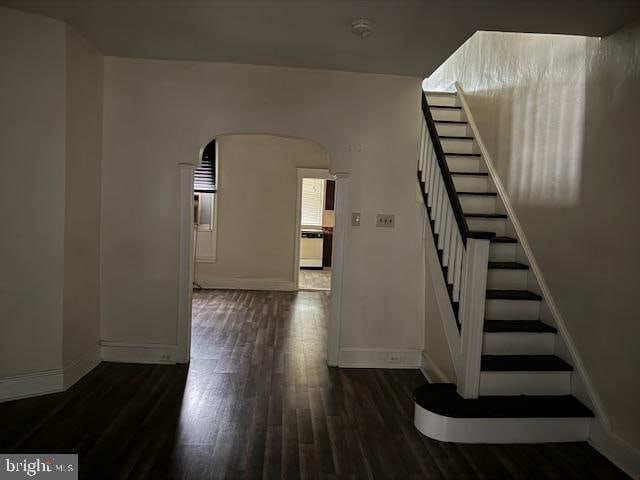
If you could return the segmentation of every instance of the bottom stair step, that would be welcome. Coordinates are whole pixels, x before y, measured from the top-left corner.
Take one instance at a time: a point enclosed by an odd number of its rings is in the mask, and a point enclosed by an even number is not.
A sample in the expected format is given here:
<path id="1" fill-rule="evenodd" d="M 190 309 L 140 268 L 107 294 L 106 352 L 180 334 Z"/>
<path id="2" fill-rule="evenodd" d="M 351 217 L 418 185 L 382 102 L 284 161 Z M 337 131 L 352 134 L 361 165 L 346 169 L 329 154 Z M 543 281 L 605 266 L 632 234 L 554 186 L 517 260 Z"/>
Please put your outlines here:
<path id="1" fill-rule="evenodd" d="M 455 384 L 426 384 L 414 390 L 413 396 L 415 405 L 414 423 L 420 432 L 436 440 L 464 443 L 528 443 L 581 441 L 587 439 L 593 414 L 588 408 L 570 395 L 554 396 L 482 396 L 476 399 L 465 399 L 458 395 Z"/>
<path id="2" fill-rule="evenodd" d="M 415 389 L 413 393 L 414 402 L 426 409 L 444 416 L 460 418 L 537 418 L 560 417 L 594 417 L 593 412 L 574 397 L 570 395 L 557 395 L 481 396 L 476 399 L 465 399 L 457 393 L 455 384 L 435 383 L 424 385 Z"/>

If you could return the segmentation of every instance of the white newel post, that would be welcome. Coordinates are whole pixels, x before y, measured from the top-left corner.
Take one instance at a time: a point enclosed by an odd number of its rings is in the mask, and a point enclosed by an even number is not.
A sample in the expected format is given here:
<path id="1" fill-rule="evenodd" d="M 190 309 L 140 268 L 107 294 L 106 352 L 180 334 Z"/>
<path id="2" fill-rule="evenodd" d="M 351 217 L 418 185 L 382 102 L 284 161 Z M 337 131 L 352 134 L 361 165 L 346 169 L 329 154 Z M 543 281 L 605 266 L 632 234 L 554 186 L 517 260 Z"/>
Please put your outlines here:
<path id="1" fill-rule="evenodd" d="M 463 270 L 463 274 L 460 303 L 461 343 L 463 363 L 463 377 L 458 381 L 457 391 L 464 398 L 477 398 L 479 389 L 484 317 L 489 250 L 490 240 L 467 238 L 465 264 Z"/>

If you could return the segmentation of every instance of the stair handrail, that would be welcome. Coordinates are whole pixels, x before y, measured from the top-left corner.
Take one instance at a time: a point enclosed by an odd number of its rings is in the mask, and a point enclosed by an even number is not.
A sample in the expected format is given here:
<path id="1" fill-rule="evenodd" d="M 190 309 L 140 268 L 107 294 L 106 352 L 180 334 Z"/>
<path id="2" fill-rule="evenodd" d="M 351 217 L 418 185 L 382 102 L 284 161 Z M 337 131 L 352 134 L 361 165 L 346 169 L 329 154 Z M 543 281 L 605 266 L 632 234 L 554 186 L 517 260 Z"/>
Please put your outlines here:
<path id="1" fill-rule="evenodd" d="M 454 183 L 446 160 L 446 156 L 442 147 L 430 109 L 425 91 L 422 94 L 422 110 L 435 152 L 437 161 L 442 174 L 445 187 L 463 243 L 466 247 L 466 242 L 467 238 L 489 239 L 496 235 L 492 232 L 483 232 L 470 230 L 466 221 L 461 204 L 457 195 Z"/>

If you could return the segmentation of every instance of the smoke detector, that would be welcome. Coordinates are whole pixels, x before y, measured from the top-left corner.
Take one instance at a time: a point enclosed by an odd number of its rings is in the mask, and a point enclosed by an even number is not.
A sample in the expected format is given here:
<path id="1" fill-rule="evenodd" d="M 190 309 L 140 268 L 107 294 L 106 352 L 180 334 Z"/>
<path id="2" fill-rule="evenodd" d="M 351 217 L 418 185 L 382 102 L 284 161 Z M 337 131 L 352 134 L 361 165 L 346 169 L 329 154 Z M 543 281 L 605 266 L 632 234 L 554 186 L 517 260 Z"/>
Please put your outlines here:
<path id="1" fill-rule="evenodd" d="M 372 32 L 372 24 L 369 20 L 363 19 L 357 19 L 352 22 L 351 26 L 351 30 L 353 34 L 361 38 L 365 38 L 369 36 Z"/>

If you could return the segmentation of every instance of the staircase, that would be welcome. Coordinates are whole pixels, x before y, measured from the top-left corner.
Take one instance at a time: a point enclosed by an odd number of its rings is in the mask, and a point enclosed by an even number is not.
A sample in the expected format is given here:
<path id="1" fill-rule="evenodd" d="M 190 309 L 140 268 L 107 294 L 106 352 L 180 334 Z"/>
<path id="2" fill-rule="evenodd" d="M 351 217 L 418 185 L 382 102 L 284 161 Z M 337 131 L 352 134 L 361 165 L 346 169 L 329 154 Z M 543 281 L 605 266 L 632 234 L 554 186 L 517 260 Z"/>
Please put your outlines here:
<path id="1" fill-rule="evenodd" d="M 462 96 L 456 93 L 427 92 L 422 103 L 424 116 L 420 144 L 418 178 L 434 243 L 426 246 L 447 301 L 439 304 L 456 373 L 456 384 L 430 383 L 414 390 L 415 425 L 423 434 L 439 440 L 467 443 L 517 443 L 579 441 L 588 439 L 593 412 L 570 394 L 573 368 L 568 362 L 569 356 L 563 353 L 563 345 L 514 227 L 483 156 L 467 117 L 468 110 Z"/>

